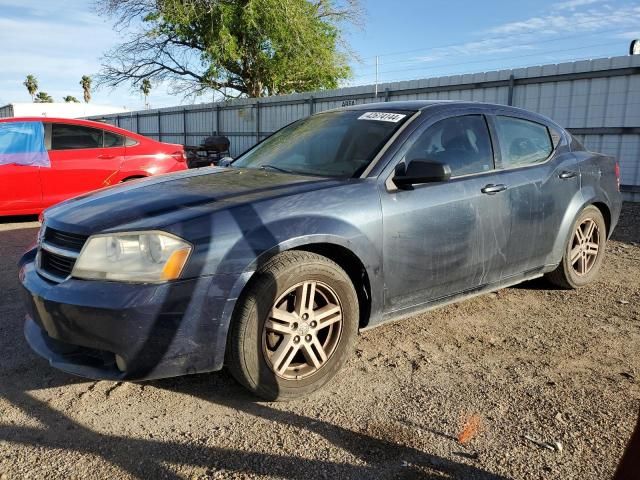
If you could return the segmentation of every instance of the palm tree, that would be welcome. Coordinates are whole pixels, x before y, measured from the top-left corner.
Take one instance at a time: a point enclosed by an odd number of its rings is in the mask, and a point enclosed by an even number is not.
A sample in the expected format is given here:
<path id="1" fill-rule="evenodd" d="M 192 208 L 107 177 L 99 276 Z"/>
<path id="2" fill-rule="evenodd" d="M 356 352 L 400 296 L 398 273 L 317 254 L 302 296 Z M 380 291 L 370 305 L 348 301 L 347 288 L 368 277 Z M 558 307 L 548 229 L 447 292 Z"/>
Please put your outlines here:
<path id="1" fill-rule="evenodd" d="M 53 103 L 54 101 L 52 97 L 47 93 L 43 91 L 40 91 L 35 97 L 34 102 L 37 103 Z"/>
<path id="2" fill-rule="evenodd" d="M 152 86 L 150 80 L 145 78 L 142 82 L 140 88 L 144 96 L 144 99 L 145 107 L 148 107 L 148 96 L 151 90 Z"/>
<path id="3" fill-rule="evenodd" d="M 31 74 L 27 75 L 26 79 L 23 83 L 23 84 L 27 89 L 32 99 L 32 101 L 35 101 L 35 95 L 38 89 L 38 83 L 37 79 L 34 75 Z"/>
<path id="4" fill-rule="evenodd" d="M 74 96 L 70 95 L 68 95 L 62 98 L 65 103 L 80 103 L 78 99 Z"/>
<path id="5" fill-rule="evenodd" d="M 91 99 L 91 86 L 92 80 L 90 76 L 84 75 L 83 74 L 80 84 L 82 86 L 83 90 L 83 96 L 85 103 L 89 103 Z"/>

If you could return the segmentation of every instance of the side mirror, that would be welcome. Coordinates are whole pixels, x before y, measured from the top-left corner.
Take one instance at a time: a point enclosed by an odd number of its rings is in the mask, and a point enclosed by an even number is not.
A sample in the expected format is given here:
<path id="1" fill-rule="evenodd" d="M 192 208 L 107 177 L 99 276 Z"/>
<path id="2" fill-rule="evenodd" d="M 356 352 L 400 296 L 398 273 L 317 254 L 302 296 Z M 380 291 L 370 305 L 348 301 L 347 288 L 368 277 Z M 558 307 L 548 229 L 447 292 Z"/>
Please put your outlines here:
<path id="1" fill-rule="evenodd" d="M 409 162 L 407 166 L 402 163 L 397 165 L 393 181 L 398 187 L 404 187 L 424 183 L 441 182 L 449 180 L 451 176 L 451 170 L 449 166 L 440 162 L 420 159 L 416 159 Z"/>

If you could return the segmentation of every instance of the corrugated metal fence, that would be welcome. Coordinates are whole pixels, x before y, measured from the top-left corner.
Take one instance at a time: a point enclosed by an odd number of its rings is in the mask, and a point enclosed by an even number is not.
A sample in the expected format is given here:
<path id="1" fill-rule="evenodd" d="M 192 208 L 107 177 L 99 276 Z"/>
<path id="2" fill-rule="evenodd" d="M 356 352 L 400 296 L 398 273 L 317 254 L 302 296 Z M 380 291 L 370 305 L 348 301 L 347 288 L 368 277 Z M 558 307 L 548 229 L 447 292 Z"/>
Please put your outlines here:
<path id="1" fill-rule="evenodd" d="M 197 146 L 206 136 L 217 134 L 228 136 L 231 141 L 231 155 L 236 156 L 281 127 L 313 113 L 348 105 L 381 101 L 428 99 L 483 101 L 517 106 L 546 115 L 568 128 L 590 149 L 616 156 L 621 162 L 622 183 L 640 198 L 640 56 L 625 56 L 514 69 L 381 84 L 376 98 L 373 85 L 258 99 L 240 99 L 232 101 L 142 111 L 98 117 L 116 125 L 164 141 Z"/>

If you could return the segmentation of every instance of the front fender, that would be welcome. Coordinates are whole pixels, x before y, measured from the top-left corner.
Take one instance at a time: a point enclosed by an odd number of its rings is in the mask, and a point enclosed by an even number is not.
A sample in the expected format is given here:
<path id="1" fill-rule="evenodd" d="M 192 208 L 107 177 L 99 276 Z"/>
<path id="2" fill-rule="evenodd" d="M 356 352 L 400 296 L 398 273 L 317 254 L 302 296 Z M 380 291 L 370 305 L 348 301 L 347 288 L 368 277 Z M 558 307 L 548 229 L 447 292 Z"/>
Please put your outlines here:
<path id="1" fill-rule="evenodd" d="M 227 300 L 222 314 L 221 325 L 224 330 L 219 338 L 226 338 L 231 319 L 238 299 L 255 272 L 270 259 L 281 252 L 316 244 L 335 245 L 347 249 L 359 259 L 367 273 L 371 289 L 371 316 L 373 320 L 382 312 L 383 284 L 382 279 L 380 249 L 374 240 L 354 226 L 340 219 L 319 216 L 302 218 L 291 218 L 264 225 L 245 233 L 229 250 L 218 266 L 217 273 L 234 277 L 234 282 L 226 294 Z M 303 234 L 311 230 L 316 233 Z"/>

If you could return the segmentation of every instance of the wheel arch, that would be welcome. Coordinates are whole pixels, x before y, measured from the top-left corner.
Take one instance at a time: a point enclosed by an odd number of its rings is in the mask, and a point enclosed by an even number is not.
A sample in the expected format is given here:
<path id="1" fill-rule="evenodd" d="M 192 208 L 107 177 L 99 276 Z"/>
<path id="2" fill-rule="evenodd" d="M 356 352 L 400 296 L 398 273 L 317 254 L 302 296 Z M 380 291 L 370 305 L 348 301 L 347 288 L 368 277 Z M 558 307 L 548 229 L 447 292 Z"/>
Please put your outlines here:
<path id="1" fill-rule="evenodd" d="M 605 199 L 598 195 L 591 189 L 579 191 L 572 199 L 566 211 L 557 234 L 553 249 L 546 262 L 547 266 L 557 266 L 562 259 L 567 239 L 578 216 L 585 208 L 592 205 L 599 209 L 604 218 L 607 231 L 607 238 L 611 233 L 611 225 L 612 217 L 611 210 Z"/>
<path id="2" fill-rule="evenodd" d="M 364 328 L 369 324 L 371 309 L 371 286 L 369 276 L 363 263 L 355 253 L 344 246 L 332 243 L 308 243 L 310 244 L 301 245 L 293 249 L 316 253 L 333 261 L 341 267 L 347 274 L 350 278 L 358 295 L 359 311 L 359 328 Z"/>
<path id="3" fill-rule="evenodd" d="M 606 229 L 606 237 L 609 238 L 611 233 L 611 211 L 607 204 L 601 201 L 597 201 L 592 203 L 592 205 L 599 209 L 604 218 Z"/>

